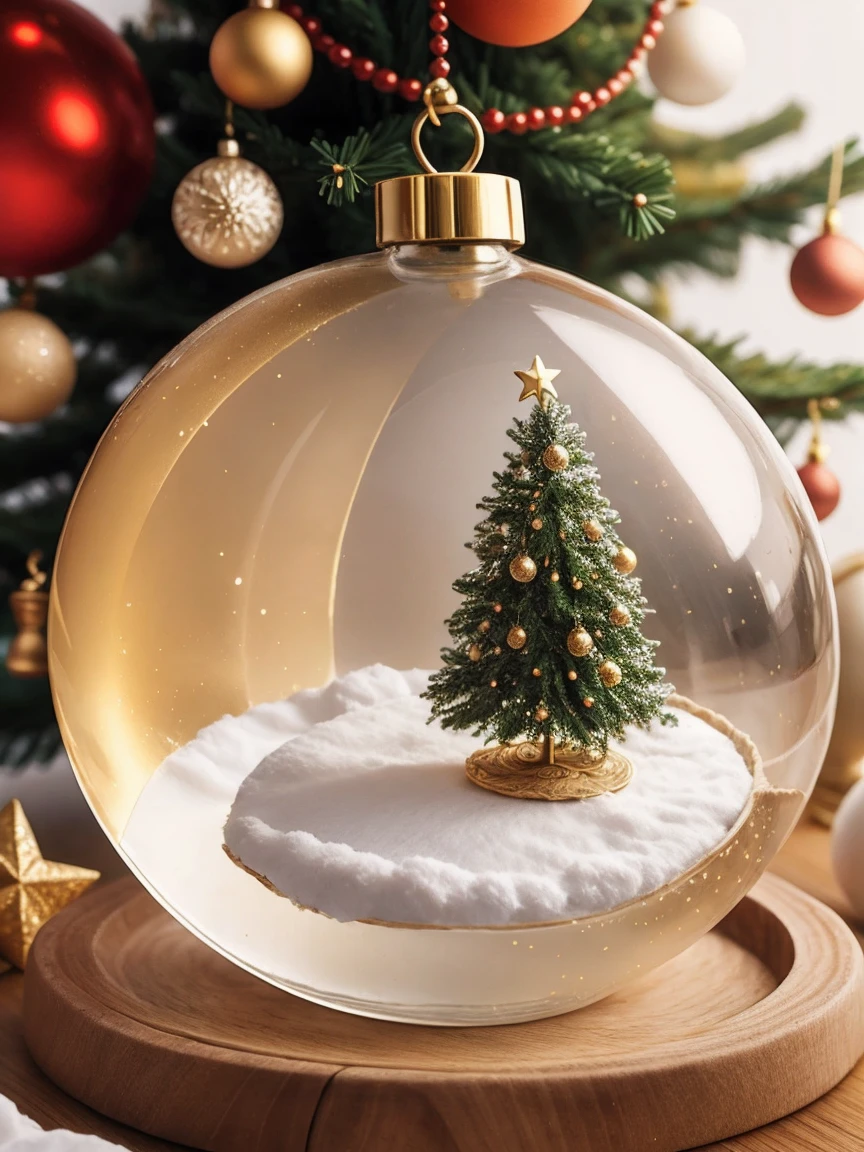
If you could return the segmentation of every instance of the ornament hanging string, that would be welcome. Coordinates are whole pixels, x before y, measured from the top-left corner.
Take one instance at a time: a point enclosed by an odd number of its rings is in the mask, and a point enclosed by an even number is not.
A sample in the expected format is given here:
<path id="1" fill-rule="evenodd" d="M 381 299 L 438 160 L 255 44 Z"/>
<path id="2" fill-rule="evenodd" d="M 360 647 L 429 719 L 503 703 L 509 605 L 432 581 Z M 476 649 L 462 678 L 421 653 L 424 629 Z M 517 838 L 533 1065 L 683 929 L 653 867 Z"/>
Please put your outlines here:
<path id="1" fill-rule="evenodd" d="M 610 103 L 632 83 L 637 65 L 655 46 L 663 30 L 663 4 L 656 0 L 650 6 L 648 16 L 623 67 L 592 91 L 582 90 L 574 93 L 569 106 L 532 107 L 508 114 L 494 107 L 487 108 L 480 119 L 486 132 L 492 134 L 508 131 L 516 135 L 544 128 L 579 123 L 593 111 Z M 338 42 L 324 31 L 319 17 L 307 14 L 300 4 L 291 4 L 284 11 L 300 23 L 309 36 L 313 48 L 324 55 L 334 67 L 351 70 L 356 80 L 370 82 L 379 92 L 397 94 L 409 102 L 419 101 L 425 86 L 418 78 L 401 78 L 393 69 L 380 66 L 369 58 L 358 56 L 346 45 Z M 433 79 L 445 79 L 452 69 L 447 57 L 450 45 L 445 33 L 449 30 L 449 20 L 446 14 L 446 0 L 430 0 L 431 16 L 428 24 L 432 35 L 429 44 L 433 57 L 428 70 Z"/>
<path id="2" fill-rule="evenodd" d="M 832 154 L 824 224 L 824 231 L 830 233 L 835 233 L 839 226 L 839 214 L 838 207 L 841 196 L 845 155 L 845 141 L 840 141 L 835 147 Z"/>

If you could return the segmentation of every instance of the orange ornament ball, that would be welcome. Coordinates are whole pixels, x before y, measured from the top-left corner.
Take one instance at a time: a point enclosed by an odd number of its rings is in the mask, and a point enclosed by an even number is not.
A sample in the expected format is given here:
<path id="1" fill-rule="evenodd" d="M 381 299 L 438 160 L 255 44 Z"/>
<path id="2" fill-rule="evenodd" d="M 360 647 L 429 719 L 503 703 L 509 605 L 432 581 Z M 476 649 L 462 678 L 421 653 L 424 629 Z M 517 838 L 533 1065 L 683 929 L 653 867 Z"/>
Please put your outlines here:
<path id="1" fill-rule="evenodd" d="M 840 483 L 835 474 L 822 462 L 810 460 L 798 470 L 798 475 L 813 507 L 817 520 L 821 521 L 828 517 L 836 508 L 840 501 L 841 491 Z"/>
<path id="2" fill-rule="evenodd" d="M 807 244 L 798 251 L 793 261 L 790 274 L 792 289 L 799 302 L 811 311 L 821 315 L 833 316 L 848 313 L 864 301 L 864 250 L 847 237 L 839 234 L 825 233 Z"/>
<path id="3" fill-rule="evenodd" d="M 446 12 L 448 17 L 461 29 L 478 39 L 491 44 L 509 47 L 525 47 L 547 41 L 563 32 L 579 19 L 589 6 L 591 0 L 490 0 L 448 0 Z"/>

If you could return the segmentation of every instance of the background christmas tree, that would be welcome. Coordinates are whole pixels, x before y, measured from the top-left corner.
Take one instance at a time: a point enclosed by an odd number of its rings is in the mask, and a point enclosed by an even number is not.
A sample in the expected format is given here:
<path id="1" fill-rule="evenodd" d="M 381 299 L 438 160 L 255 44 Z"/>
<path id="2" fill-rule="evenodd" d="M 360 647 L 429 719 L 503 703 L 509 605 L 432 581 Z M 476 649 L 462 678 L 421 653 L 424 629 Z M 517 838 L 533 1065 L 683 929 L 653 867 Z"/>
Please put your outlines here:
<path id="1" fill-rule="evenodd" d="M 265 259 L 244 270 L 222 271 L 202 266 L 183 249 L 170 226 L 170 202 L 176 185 L 192 166 L 215 153 L 225 105 L 208 72 L 208 45 L 218 25 L 239 6 L 222 0 L 158 0 L 146 29 L 126 30 L 153 92 L 160 133 L 156 175 L 137 223 L 106 252 L 70 273 L 40 287 L 39 308 L 58 322 L 80 350 L 79 382 L 69 407 L 39 425 L 4 429 L 0 462 L 0 602 L 21 580 L 28 551 L 39 546 L 51 560 L 72 490 L 95 443 L 120 400 L 154 362 L 199 324 L 228 304 L 267 283 L 321 262 L 371 249 L 374 237 L 368 186 L 378 178 L 415 170 L 407 139 L 418 105 L 375 90 L 317 53 L 312 82 L 295 102 L 273 113 L 235 113 L 245 155 L 266 169 L 277 183 L 286 208 L 283 237 Z M 698 267 L 727 278 L 735 275 L 743 239 L 752 234 L 785 243 L 806 209 L 824 198 L 829 163 L 752 188 L 740 178 L 740 158 L 800 126 L 803 112 L 795 106 L 720 139 L 663 129 L 652 117 L 653 99 L 634 87 L 578 125 L 520 135 L 491 135 L 480 167 L 517 176 L 522 184 L 529 230 L 524 255 L 559 266 L 654 308 L 664 272 Z M 461 101 L 478 113 L 493 105 L 506 113 L 532 105 L 568 104 L 573 91 L 593 88 L 622 66 L 646 18 L 645 0 L 594 0 L 584 17 L 565 34 L 538 47 L 514 50 L 489 47 L 451 27 L 449 57 Z M 808 397 L 834 394 L 843 402 L 832 417 L 864 404 L 864 368 L 844 364 L 826 367 L 738 355 L 737 345 L 709 332 L 685 333 L 726 373 L 784 439 L 805 414 Z M 337 40 L 403 76 L 426 77 L 429 8 L 425 0 L 319 0 L 313 11 Z M 47 683 L 16 681 L 0 672 L 0 763 L 16 763 L 49 755 L 58 744 Z M 455 123 L 430 142 L 430 158 L 443 171 L 462 161 L 466 143 Z M 864 158 L 850 149 L 843 183 L 846 194 L 864 189 Z M 8 645 L 13 623 L 7 611 L 0 619 L 0 647 Z M 643 208 L 632 203 L 638 191 L 648 198 Z"/>
<path id="2" fill-rule="evenodd" d="M 631 575 L 637 559 L 616 534 L 619 517 L 600 492 L 600 478 L 579 427 L 569 422 L 570 408 L 558 402 L 552 381 L 559 374 L 536 358 L 530 372 L 516 372 L 524 384 L 521 399 L 538 400 L 528 419 L 515 421 L 508 434 L 519 450 L 507 453 L 508 468 L 494 476 L 494 493 L 477 505 L 486 515 L 476 528 L 473 549 L 480 563 L 453 585 L 464 600 L 447 623 L 454 646 L 443 651 L 443 667 L 432 676 L 427 694 L 442 726 L 470 730 L 503 744 L 522 738 L 605 753 L 609 737 L 622 735 L 627 724 L 645 725 L 658 716 L 668 692 L 653 656 L 657 643 L 644 638 L 640 629 L 645 610 L 639 580 Z"/>

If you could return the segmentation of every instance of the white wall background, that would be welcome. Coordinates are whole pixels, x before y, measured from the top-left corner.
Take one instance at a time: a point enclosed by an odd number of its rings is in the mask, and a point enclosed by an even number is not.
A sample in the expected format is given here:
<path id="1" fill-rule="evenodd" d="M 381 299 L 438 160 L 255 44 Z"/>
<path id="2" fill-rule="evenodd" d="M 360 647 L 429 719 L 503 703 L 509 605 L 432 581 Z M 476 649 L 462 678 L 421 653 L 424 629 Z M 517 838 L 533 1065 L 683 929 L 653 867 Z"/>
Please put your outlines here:
<path id="1" fill-rule="evenodd" d="M 760 153 L 751 162 L 752 177 L 761 181 L 808 164 L 829 151 L 840 137 L 864 133 L 864 99 L 861 92 L 861 61 L 864 56 L 864 3 L 860 0 L 771 0 L 708 0 L 736 20 L 748 47 L 748 69 L 732 93 L 712 106 L 688 110 L 663 102 L 657 113 L 666 123 L 719 133 L 774 110 L 793 98 L 809 110 L 804 131 Z M 864 361 L 864 306 L 846 318 L 826 319 L 814 317 L 797 304 L 788 286 L 789 251 L 754 240 L 747 245 L 741 276 L 733 282 L 721 283 L 697 274 L 673 287 L 675 321 L 729 336 L 746 333 L 748 346 L 778 356 L 799 353 L 811 359 Z M 119 863 L 102 840 L 89 835 L 92 819 L 65 763 L 58 762 L 52 769 L 0 777 L 0 805 L 12 794 L 20 795 L 46 851 L 64 859 L 116 871 Z M 843 482 L 844 498 L 837 512 L 822 527 L 831 560 L 864 548 L 864 522 L 856 513 L 864 491 L 864 419 L 864 415 L 826 433 L 834 451 L 831 463 Z M 146 0 L 79 0 L 114 26 L 143 12 Z M 864 244 L 864 194 L 844 207 L 845 232 Z M 803 461 L 806 434 L 789 448 L 795 461 Z M 811 229 L 801 229 L 802 243 L 819 228 L 820 214 L 814 210 Z"/>

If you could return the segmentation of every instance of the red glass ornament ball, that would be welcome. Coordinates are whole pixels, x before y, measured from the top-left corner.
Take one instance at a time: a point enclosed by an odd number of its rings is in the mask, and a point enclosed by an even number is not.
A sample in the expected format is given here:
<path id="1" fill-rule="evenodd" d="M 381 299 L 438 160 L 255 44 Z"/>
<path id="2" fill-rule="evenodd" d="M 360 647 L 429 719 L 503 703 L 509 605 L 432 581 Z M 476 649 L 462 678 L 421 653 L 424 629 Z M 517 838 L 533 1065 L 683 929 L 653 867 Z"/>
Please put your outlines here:
<path id="1" fill-rule="evenodd" d="M 512 0 L 447 0 L 447 16 L 464 31 L 478 39 L 492 44 L 513 47 L 524 47 L 540 43 L 559 35 L 579 19 L 589 6 L 590 0 Z"/>
<path id="2" fill-rule="evenodd" d="M 790 272 L 791 287 L 796 297 L 809 310 L 822 315 L 840 315 L 851 311 L 864 301 L 864 250 L 847 237 L 839 234 L 825 233 L 807 244 L 796 253 Z"/>
<path id="3" fill-rule="evenodd" d="M 0 112 L 0 277 L 32 276 L 70 268 L 106 246 L 130 223 L 148 187 L 155 153 L 154 114 L 149 92 L 132 51 L 105 24 L 70 0 L 21 0 L 9 6 L 0 5 L 0 68 L 4 92 Z"/>
<path id="4" fill-rule="evenodd" d="M 823 520 L 831 514 L 839 504 L 841 493 L 840 482 L 834 473 L 823 463 L 816 461 L 809 461 L 798 470 L 798 475 L 804 487 L 818 520 Z"/>

